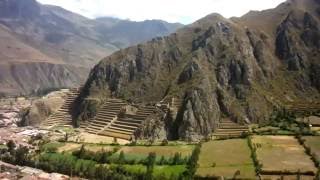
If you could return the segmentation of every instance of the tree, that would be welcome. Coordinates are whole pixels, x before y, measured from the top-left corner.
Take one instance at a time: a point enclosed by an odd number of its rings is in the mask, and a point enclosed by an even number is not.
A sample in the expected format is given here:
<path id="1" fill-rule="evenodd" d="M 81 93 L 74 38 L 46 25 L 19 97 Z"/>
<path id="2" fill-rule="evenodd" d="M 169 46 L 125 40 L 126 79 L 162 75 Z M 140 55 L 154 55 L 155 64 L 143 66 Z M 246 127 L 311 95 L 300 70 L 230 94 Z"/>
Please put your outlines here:
<path id="1" fill-rule="evenodd" d="M 152 179 L 153 169 L 154 171 L 154 166 L 156 159 L 156 153 L 152 152 L 150 153 L 149 154 L 147 160 L 147 167 L 146 176 L 146 180 L 150 180 Z"/>
<path id="2" fill-rule="evenodd" d="M 85 155 L 86 150 L 85 149 L 85 145 L 83 144 L 80 149 L 79 151 L 78 158 L 82 159 L 81 158 Z"/>
<path id="3" fill-rule="evenodd" d="M 118 163 L 120 164 L 124 164 L 125 162 L 125 157 L 123 151 L 121 151 L 119 156 L 118 159 Z"/>
<path id="4" fill-rule="evenodd" d="M 69 137 L 69 134 L 67 133 L 65 133 L 65 137 L 64 141 L 67 142 Z"/>
<path id="5" fill-rule="evenodd" d="M 187 177 L 187 179 L 193 179 L 194 175 L 195 175 L 198 164 L 197 164 L 199 157 L 201 146 L 201 144 L 200 144 L 198 145 L 197 145 L 193 151 L 191 156 L 188 162 L 186 167 L 187 169 L 186 173 L 185 173 Z"/>
<path id="6" fill-rule="evenodd" d="M 98 162 L 102 164 L 107 163 L 108 162 L 108 158 L 110 153 L 111 152 L 103 151 L 102 150 L 100 158 Z"/>
<path id="7" fill-rule="evenodd" d="M 181 154 L 182 153 L 176 152 L 173 158 L 173 162 L 172 163 L 173 165 L 177 165 L 181 163 Z"/>
<path id="8" fill-rule="evenodd" d="M 166 164 L 166 160 L 164 156 L 161 156 L 161 158 L 159 162 L 159 165 L 162 165 Z"/>
<path id="9" fill-rule="evenodd" d="M 28 157 L 29 149 L 26 147 L 20 147 L 16 150 L 15 157 L 15 163 L 22 166 L 27 164 L 29 161 Z"/>
<path id="10" fill-rule="evenodd" d="M 16 143 L 15 145 L 14 141 L 11 140 L 7 142 L 8 151 L 10 152 L 10 153 L 14 151 L 16 147 Z"/>

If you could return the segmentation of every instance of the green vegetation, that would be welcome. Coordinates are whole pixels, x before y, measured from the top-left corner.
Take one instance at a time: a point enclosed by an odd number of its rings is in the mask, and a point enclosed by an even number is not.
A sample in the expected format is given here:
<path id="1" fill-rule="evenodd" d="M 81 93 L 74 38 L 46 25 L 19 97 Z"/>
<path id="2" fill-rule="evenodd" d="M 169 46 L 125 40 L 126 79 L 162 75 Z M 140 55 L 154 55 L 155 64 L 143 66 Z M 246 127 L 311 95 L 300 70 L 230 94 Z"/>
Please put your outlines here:
<path id="1" fill-rule="evenodd" d="M 155 165 L 153 171 L 154 176 L 159 178 L 160 179 L 178 179 L 178 177 L 186 171 L 186 169 L 185 165 L 169 165 L 171 166 L 165 165 Z M 146 166 L 142 165 L 123 165 L 124 169 L 128 172 L 134 174 L 145 174 L 147 170 Z M 115 166 L 117 165 L 112 165 Z"/>
<path id="2" fill-rule="evenodd" d="M 53 153 L 58 151 L 59 148 L 64 146 L 65 144 L 66 143 L 58 142 L 53 142 L 45 144 L 44 145 L 40 147 L 41 151 Z"/>
<path id="3" fill-rule="evenodd" d="M 262 165 L 259 161 L 257 157 L 257 152 L 256 154 L 257 148 L 252 142 L 252 138 L 250 135 L 248 138 L 247 136 L 248 144 L 248 145 L 251 151 L 251 157 L 254 163 L 254 165 L 256 169 L 256 174 L 260 174 L 262 166 Z"/>
<path id="4" fill-rule="evenodd" d="M 253 133 L 260 135 L 310 135 L 314 135 L 314 133 L 313 133 L 308 125 L 302 122 L 296 121 L 296 116 L 294 113 L 287 111 L 284 109 L 282 110 L 275 110 L 271 116 L 269 122 L 270 122 L 267 126 L 257 127 L 256 127 L 252 129 Z"/>
<path id="5" fill-rule="evenodd" d="M 201 145 L 201 144 L 199 145 L 194 149 L 190 158 L 187 164 L 187 168 L 186 175 L 187 178 L 191 179 L 195 176 L 197 168 L 198 168 L 198 162 L 200 153 Z"/>
<path id="6" fill-rule="evenodd" d="M 22 146 L 17 147 L 13 141 L 9 141 L 7 144 L 7 148 L 5 148 L 1 149 L 0 154 L 0 159 L 8 163 L 24 166 L 25 165 L 30 165 L 32 164 L 31 157 L 29 153 L 29 149 L 26 147 L 20 147 Z"/>
<path id="7" fill-rule="evenodd" d="M 7 149 L 7 146 L 6 145 L 2 145 L 1 143 L 0 147 L 0 151 L 2 149 Z"/>
<path id="8" fill-rule="evenodd" d="M 132 159 L 128 158 L 127 155 L 124 151 L 120 151 L 121 147 L 119 146 L 114 146 L 108 150 L 92 151 L 88 150 L 85 145 L 71 152 L 64 152 L 60 153 L 59 149 L 68 144 L 68 143 L 53 142 L 42 145 L 39 152 L 29 153 L 29 149 L 24 147 L 16 148 L 15 143 L 11 141 L 7 144 L 7 148 L 1 152 L 1 159 L 9 163 L 28 166 L 42 169 L 48 172 L 56 172 L 68 175 L 91 179 L 162 179 L 191 179 L 194 174 L 189 172 L 195 172 L 195 171 L 200 148 L 195 148 L 190 159 L 187 155 L 183 157 L 181 153 L 177 152 L 172 155 L 157 157 L 156 152 L 150 152 L 148 156 L 137 159 Z M 170 145 L 170 149 L 174 148 Z"/>

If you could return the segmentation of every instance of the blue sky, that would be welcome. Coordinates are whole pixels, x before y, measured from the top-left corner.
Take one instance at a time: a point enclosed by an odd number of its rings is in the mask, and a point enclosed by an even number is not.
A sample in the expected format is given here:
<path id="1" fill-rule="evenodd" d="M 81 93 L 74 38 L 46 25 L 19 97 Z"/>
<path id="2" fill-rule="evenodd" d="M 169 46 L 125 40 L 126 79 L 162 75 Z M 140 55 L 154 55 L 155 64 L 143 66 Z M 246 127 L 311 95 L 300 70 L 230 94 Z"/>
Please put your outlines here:
<path id="1" fill-rule="evenodd" d="M 87 17 L 92 18 L 104 16 L 108 16 L 137 21 L 142 21 L 148 19 L 161 19 L 170 22 L 179 22 L 185 24 L 191 23 L 211 13 L 218 13 L 226 17 L 241 16 L 251 10 L 262 10 L 276 7 L 279 4 L 286 0 L 37 0 L 43 4 L 48 4 L 57 5 L 69 10 L 80 14 Z"/>

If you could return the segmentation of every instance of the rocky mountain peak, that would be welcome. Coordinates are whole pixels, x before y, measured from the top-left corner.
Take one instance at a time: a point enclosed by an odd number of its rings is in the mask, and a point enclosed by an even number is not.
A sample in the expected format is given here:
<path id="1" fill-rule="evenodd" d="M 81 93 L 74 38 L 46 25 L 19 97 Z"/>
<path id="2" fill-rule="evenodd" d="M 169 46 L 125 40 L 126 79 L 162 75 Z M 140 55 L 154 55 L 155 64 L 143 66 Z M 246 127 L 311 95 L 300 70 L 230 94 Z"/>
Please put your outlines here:
<path id="1" fill-rule="evenodd" d="M 311 101 L 319 97 L 319 65 L 319 16 L 315 16 L 316 9 L 319 5 L 313 0 L 294 1 L 289 1 L 273 9 L 260 12 L 253 12 L 241 18 L 226 19 L 217 14 L 212 14 L 186 27 L 179 29 L 176 33 L 119 51 L 101 61 L 91 72 L 80 99 L 81 107 L 78 119 L 87 120 L 80 115 L 91 110 L 84 98 L 93 97 L 103 101 L 109 97 L 116 97 L 139 103 L 151 104 L 174 97 L 181 99 L 182 104 L 179 108 L 178 115 L 165 122 L 168 136 L 184 139 L 198 139 L 211 133 L 222 118 L 227 117 L 239 123 L 262 123 L 267 121 L 274 108 L 283 107 L 286 103 L 294 101 Z M 296 5 L 292 3 L 298 3 L 299 9 Z"/>

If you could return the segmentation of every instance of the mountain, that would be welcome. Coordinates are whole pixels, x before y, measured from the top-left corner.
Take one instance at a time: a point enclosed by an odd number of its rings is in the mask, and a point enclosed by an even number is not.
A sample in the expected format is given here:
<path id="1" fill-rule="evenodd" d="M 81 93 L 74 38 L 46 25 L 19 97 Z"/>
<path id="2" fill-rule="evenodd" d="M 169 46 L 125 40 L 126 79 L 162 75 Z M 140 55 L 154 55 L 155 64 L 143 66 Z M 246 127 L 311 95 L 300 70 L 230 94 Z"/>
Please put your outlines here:
<path id="1" fill-rule="evenodd" d="M 96 29 L 106 36 L 103 37 L 108 41 L 113 43 L 111 44 L 116 44 L 120 48 L 124 48 L 129 46 L 127 45 L 139 44 L 137 43 L 144 42 L 150 40 L 155 37 L 165 36 L 173 32 L 179 28 L 183 26 L 178 23 L 170 23 L 160 20 L 149 20 L 138 22 L 131 21 L 127 20 L 121 20 L 113 18 L 107 17 L 102 17 L 95 19 L 100 22 L 104 24 Z"/>
<path id="2" fill-rule="evenodd" d="M 252 11 L 242 17 L 227 19 L 217 14 L 212 14 L 166 37 L 156 38 L 149 42 L 118 51 L 104 59 L 93 68 L 79 98 L 81 109 L 78 118 L 80 120 L 87 120 L 82 114 L 90 114 L 93 102 L 89 101 L 96 99 L 100 103 L 105 101 L 107 97 L 117 97 L 138 103 L 151 104 L 176 98 L 181 100 L 182 104 L 179 109 L 177 116 L 173 116 L 164 122 L 167 136 L 176 139 L 183 139 L 196 140 L 211 134 L 221 119 L 229 118 L 239 123 L 266 123 L 275 108 L 280 109 L 289 104 L 303 104 L 308 105 L 319 101 L 320 95 L 320 49 L 320 0 L 290 0 L 273 9 L 262 11 Z"/>
<path id="3" fill-rule="evenodd" d="M 167 28 L 144 35 L 145 32 L 121 33 L 121 41 L 116 38 L 110 39 L 114 32 L 110 30 L 106 19 L 104 22 L 89 19 L 56 6 L 38 4 L 35 0 L 4 0 L 0 2 L 0 33 L 1 41 L 0 45 L 1 51 L 0 93 L 12 95 L 21 94 L 26 94 L 47 89 L 63 87 L 74 87 L 78 86 L 84 82 L 92 66 L 104 57 L 121 48 L 141 42 L 149 38 L 171 33 L 178 27 L 177 24 L 171 24 L 160 21 L 154 21 L 155 24 L 160 24 L 160 29 L 164 23 Z M 140 22 L 132 22 L 132 26 L 144 29 L 145 24 L 137 25 Z M 130 25 L 125 27 L 127 32 L 130 32 Z M 115 30 L 121 31 L 121 26 Z M 121 22 L 125 20 L 117 20 Z M 135 36 L 138 38 L 131 38 Z"/>

